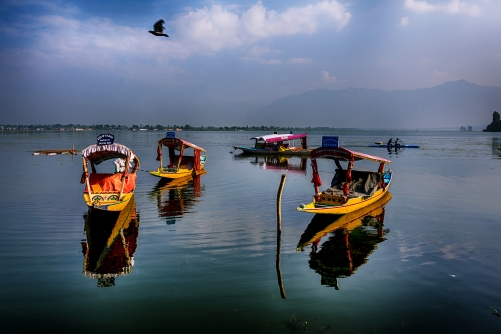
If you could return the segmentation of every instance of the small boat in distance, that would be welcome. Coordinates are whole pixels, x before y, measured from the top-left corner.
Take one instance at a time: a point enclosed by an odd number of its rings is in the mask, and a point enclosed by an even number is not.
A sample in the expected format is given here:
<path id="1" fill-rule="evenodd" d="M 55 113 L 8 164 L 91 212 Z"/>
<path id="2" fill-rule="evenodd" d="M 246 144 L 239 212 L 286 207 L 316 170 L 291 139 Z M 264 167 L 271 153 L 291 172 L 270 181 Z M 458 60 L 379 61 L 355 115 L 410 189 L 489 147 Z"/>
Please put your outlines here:
<path id="1" fill-rule="evenodd" d="M 401 148 L 419 148 L 419 145 L 413 144 L 396 144 L 398 145 L 391 144 L 389 145 L 382 142 L 376 142 L 373 144 L 368 145 L 368 147 L 379 147 L 392 149 L 394 148 L 398 149 Z"/>
<path id="2" fill-rule="evenodd" d="M 322 140 L 322 147 L 312 150 L 310 154 L 313 174 L 312 183 L 314 184 L 315 194 L 311 203 L 301 204 L 296 211 L 314 213 L 337 214 L 345 214 L 362 208 L 380 199 L 388 190 L 391 182 L 392 174 L 391 170 L 384 170 L 385 165 L 392 162 L 386 159 L 349 150 L 338 146 L 338 137 L 328 137 L 324 136 Z M 322 183 L 318 171 L 316 159 L 318 158 L 333 159 L 337 167 L 329 188 L 322 192 L 319 191 L 319 187 Z M 353 170 L 355 160 L 363 160 L 361 159 L 380 163 L 377 172 L 362 170 Z M 347 161 L 347 168 L 343 169 L 339 161 Z"/>
<path id="3" fill-rule="evenodd" d="M 82 151 L 83 171 L 81 182 L 86 184 L 83 196 L 88 207 L 99 210 L 116 211 L 121 211 L 128 203 L 133 196 L 136 183 L 136 172 L 139 167 L 139 161 L 132 150 L 121 144 L 114 143 L 114 136 L 110 134 L 103 134 L 97 137 L 97 144 L 91 145 Z M 115 173 L 102 173 L 96 171 L 96 166 L 103 162 L 111 159 L 115 159 Z M 129 168 L 134 161 L 134 166 L 129 173 Z M 91 173 L 88 172 L 88 165 L 90 162 Z"/>
<path id="4" fill-rule="evenodd" d="M 64 150 L 53 149 L 51 150 L 42 150 L 34 151 L 33 150 L 32 155 L 36 156 L 41 155 L 49 155 L 66 154 L 77 155 L 78 153 L 78 151 L 74 149 L 74 144 L 72 144 L 72 149 Z"/>
<path id="5" fill-rule="evenodd" d="M 207 155 L 201 155 L 201 152 L 207 152 L 202 148 L 189 142 L 175 137 L 175 132 L 168 131 L 166 137 L 159 140 L 157 148 L 157 161 L 159 161 L 159 168 L 155 171 L 150 171 L 151 175 L 163 178 L 171 179 L 184 178 L 191 175 L 197 175 L 201 173 L 204 168 L 207 159 Z M 166 166 L 163 165 L 162 152 L 163 145 L 168 148 L 169 156 L 169 164 Z M 191 156 L 184 154 L 186 149 L 193 149 L 193 155 Z"/>
<path id="6" fill-rule="evenodd" d="M 310 151 L 307 144 L 307 134 L 274 134 L 250 138 L 251 140 L 255 140 L 255 147 L 238 146 L 234 146 L 234 151 L 240 149 L 245 154 L 270 155 L 288 155 L 292 156 L 303 155 L 309 155 Z M 300 139 L 300 146 L 294 146 L 294 139 Z"/>

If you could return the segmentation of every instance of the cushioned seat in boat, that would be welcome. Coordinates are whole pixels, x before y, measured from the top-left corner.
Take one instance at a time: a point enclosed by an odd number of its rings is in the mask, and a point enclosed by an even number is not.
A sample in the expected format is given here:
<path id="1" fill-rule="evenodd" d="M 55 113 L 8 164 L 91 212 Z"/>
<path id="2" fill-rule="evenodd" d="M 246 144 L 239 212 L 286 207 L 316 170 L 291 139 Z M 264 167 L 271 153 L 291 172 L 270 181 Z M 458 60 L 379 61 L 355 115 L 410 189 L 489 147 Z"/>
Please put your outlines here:
<path id="1" fill-rule="evenodd" d="M 122 173 L 111 174 L 105 173 L 92 173 L 89 177 L 89 182 L 91 186 L 92 192 L 120 192 L 122 184 L 121 180 L 122 176 Z M 127 193 L 133 191 L 135 187 L 136 178 L 136 174 L 129 174 L 125 180 L 124 193 Z M 88 192 L 87 187 L 84 192 Z"/>

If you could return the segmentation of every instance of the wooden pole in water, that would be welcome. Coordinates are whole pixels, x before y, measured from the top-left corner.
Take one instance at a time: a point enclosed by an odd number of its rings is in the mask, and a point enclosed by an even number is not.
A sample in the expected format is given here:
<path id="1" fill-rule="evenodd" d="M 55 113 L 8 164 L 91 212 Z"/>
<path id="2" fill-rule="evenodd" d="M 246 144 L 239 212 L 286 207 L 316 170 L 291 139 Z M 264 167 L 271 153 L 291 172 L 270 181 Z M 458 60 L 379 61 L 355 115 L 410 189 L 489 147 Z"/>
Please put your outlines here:
<path id="1" fill-rule="evenodd" d="M 284 185 L 286 178 L 286 174 L 282 174 L 282 176 L 279 188 L 277 195 L 277 249 L 276 266 L 278 281 L 281 297 L 284 299 L 286 299 L 285 289 L 284 289 L 281 271 L 280 266 L 281 240 L 281 198 Z"/>
<path id="2" fill-rule="evenodd" d="M 277 195 L 277 231 L 281 232 L 281 198 L 283 190 L 284 185 L 286 180 L 286 174 L 282 174 L 281 180 Z"/>

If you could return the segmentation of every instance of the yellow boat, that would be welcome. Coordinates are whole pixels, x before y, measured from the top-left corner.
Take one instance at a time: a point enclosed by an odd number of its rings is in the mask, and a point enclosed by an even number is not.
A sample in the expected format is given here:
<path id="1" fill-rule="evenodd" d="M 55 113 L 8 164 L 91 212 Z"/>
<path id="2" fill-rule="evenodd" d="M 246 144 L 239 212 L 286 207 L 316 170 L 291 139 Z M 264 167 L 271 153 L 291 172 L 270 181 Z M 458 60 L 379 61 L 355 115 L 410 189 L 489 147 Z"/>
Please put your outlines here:
<path id="1" fill-rule="evenodd" d="M 388 191 L 382 198 L 374 203 L 363 208 L 344 215 L 315 215 L 301 237 L 296 250 L 303 252 L 306 246 L 311 245 L 309 267 L 321 276 L 321 284 L 339 289 L 338 279 L 353 275 L 357 269 L 368 261 L 368 257 L 378 248 L 378 244 L 386 240 L 385 236 L 390 230 L 384 230 L 385 206 L 391 199 L 391 195 Z M 320 246 L 321 238 L 327 238 Z"/>
<path id="2" fill-rule="evenodd" d="M 98 136 L 98 143 L 90 146 L 82 151 L 83 171 L 81 182 L 86 184 L 83 195 L 85 201 L 88 207 L 99 210 L 114 211 L 120 211 L 125 208 L 132 197 L 134 193 L 136 182 L 136 172 L 139 167 L 139 161 L 132 150 L 121 144 L 115 143 L 113 135 L 106 134 Z M 115 173 L 104 173 L 96 171 L 96 166 L 103 162 L 111 159 L 115 159 Z M 132 161 L 134 164 L 131 171 L 128 171 Z M 89 163 L 91 168 L 91 174 L 88 167 Z"/>
<path id="3" fill-rule="evenodd" d="M 303 212 L 329 214 L 345 214 L 362 208 L 373 203 L 382 198 L 389 188 L 392 177 L 392 170 L 384 170 L 385 165 L 392 162 L 386 159 L 349 150 L 341 147 L 327 147 L 323 146 L 313 150 L 310 154 L 312 165 L 313 174 L 312 183 L 314 184 L 315 194 L 311 203 L 301 205 L 297 207 L 297 211 Z M 333 159 L 337 167 L 336 172 L 329 188 L 321 192 L 319 190 L 319 186 L 322 185 L 318 171 L 316 159 L 319 158 Z M 367 160 L 379 163 L 379 167 L 378 172 L 357 170 L 353 170 L 355 160 Z M 340 161 L 348 162 L 346 170 L 342 168 Z"/>
<path id="4" fill-rule="evenodd" d="M 82 274 L 87 277 L 93 279 L 98 279 L 97 283 L 98 287 L 107 287 L 114 286 L 116 277 L 128 275 L 132 270 L 134 263 L 134 256 L 137 246 L 137 241 L 139 230 L 139 216 L 137 213 L 134 198 L 132 198 L 121 212 L 110 212 L 90 209 L 85 217 L 85 224 L 84 228 L 86 239 L 81 242 L 84 257 Z"/>
<path id="5" fill-rule="evenodd" d="M 305 246 L 318 244 L 323 237 L 340 229 L 344 229 L 351 231 L 363 225 L 367 217 L 384 217 L 384 209 L 387 203 L 391 202 L 392 196 L 391 192 L 386 192 L 383 197 L 377 201 L 358 210 L 342 215 L 315 215 L 314 217 L 302 235 L 296 249 L 298 251 L 304 251 Z"/>
<path id="6" fill-rule="evenodd" d="M 157 177 L 172 179 L 185 178 L 192 175 L 198 175 L 203 170 L 207 159 L 207 155 L 201 155 L 201 152 L 206 152 L 204 149 L 187 141 L 175 137 L 175 133 L 168 132 L 166 137 L 159 140 L 157 150 L 157 161 L 159 161 L 159 168 L 155 171 L 150 171 L 150 174 Z M 169 154 L 169 164 L 166 166 L 163 165 L 162 154 L 162 149 L 164 146 L 168 148 Z M 184 154 L 187 148 L 193 149 L 193 156 L 189 156 Z"/>

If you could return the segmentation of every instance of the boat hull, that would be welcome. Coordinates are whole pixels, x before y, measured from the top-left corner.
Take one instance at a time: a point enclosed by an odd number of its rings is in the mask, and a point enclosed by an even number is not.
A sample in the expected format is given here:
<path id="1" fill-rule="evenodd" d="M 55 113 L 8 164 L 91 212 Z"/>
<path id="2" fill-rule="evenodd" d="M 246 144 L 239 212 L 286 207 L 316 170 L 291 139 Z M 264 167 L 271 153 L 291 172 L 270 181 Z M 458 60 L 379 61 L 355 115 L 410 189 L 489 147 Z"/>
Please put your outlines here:
<path id="1" fill-rule="evenodd" d="M 117 212 L 123 210 L 127 205 L 133 196 L 134 192 L 123 194 L 121 200 L 113 199 L 119 197 L 119 192 L 107 192 L 105 193 L 92 193 L 92 198 L 90 198 L 88 193 L 83 193 L 84 200 L 89 208 L 96 210 L 107 211 L 113 211 Z"/>
<path id="2" fill-rule="evenodd" d="M 264 149 L 254 148 L 248 147 L 234 146 L 235 151 L 236 150 L 238 149 L 242 150 L 243 154 L 255 155 L 259 155 L 282 156 L 309 156 L 311 150 L 309 149 L 289 150 L 279 151 L 275 151 Z"/>
<path id="3" fill-rule="evenodd" d="M 374 203 L 384 197 L 390 188 L 391 180 L 391 174 L 387 173 L 386 176 L 390 178 L 384 179 L 387 180 L 386 186 L 375 191 L 374 195 L 349 198 L 347 202 L 343 204 L 343 196 L 337 196 L 327 195 L 321 192 L 316 197 L 321 200 L 317 201 L 313 195 L 313 202 L 306 204 L 302 204 L 295 209 L 298 211 L 319 214 L 346 214 L 363 208 Z"/>
<path id="4" fill-rule="evenodd" d="M 378 190 L 375 194 L 367 198 L 362 197 L 352 198 L 348 200 L 345 204 L 334 205 L 321 202 L 316 202 L 315 199 L 310 203 L 301 205 L 297 207 L 297 211 L 318 214 L 344 214 L 352 212 L 363 208 L 377 201 L 383 197 L 387 192 L 389 187 L 385 187 L 387 188 Z M 322 196 L 322 192 L 318 195 Z M 339 199 L 341 202 L 342 198 Z"/>
<path id="5" fill-rule="evenodd" d="M 300 250 L 331 232 L 341 228 L 345 228 L 350 231 L 362 225 L 361 217 L 362 218 L 368 215 L 375 216 L 380 215 L 384 210 L 384 206 L 392 199 L 392 195 L 390 192 L 386 192 L 382 197 L 373 203 L 354 211 L 344 215 L 333 215 L 332 218 L 320 218 L 328 216 L 320 216 L 319 220 L 333 219 L 331 224 L 323 225 L 322 229 L 309 231 L 310 226 L 313 225 L 313 221 L 302 236 L 296 248 Z"/>
<path id="6" fill-rule="evenodd" d="M 168 179 L 178 179 L 185 178 L 196 175 L 205 174 L 205 170 L 201 169 L 200 171 L 196 171 L 192 169 L 179 169 L 178 171 L 174 172 L 166 172 L 154 171 L 150 171 L 150 174 L 157 177 Z"/>

